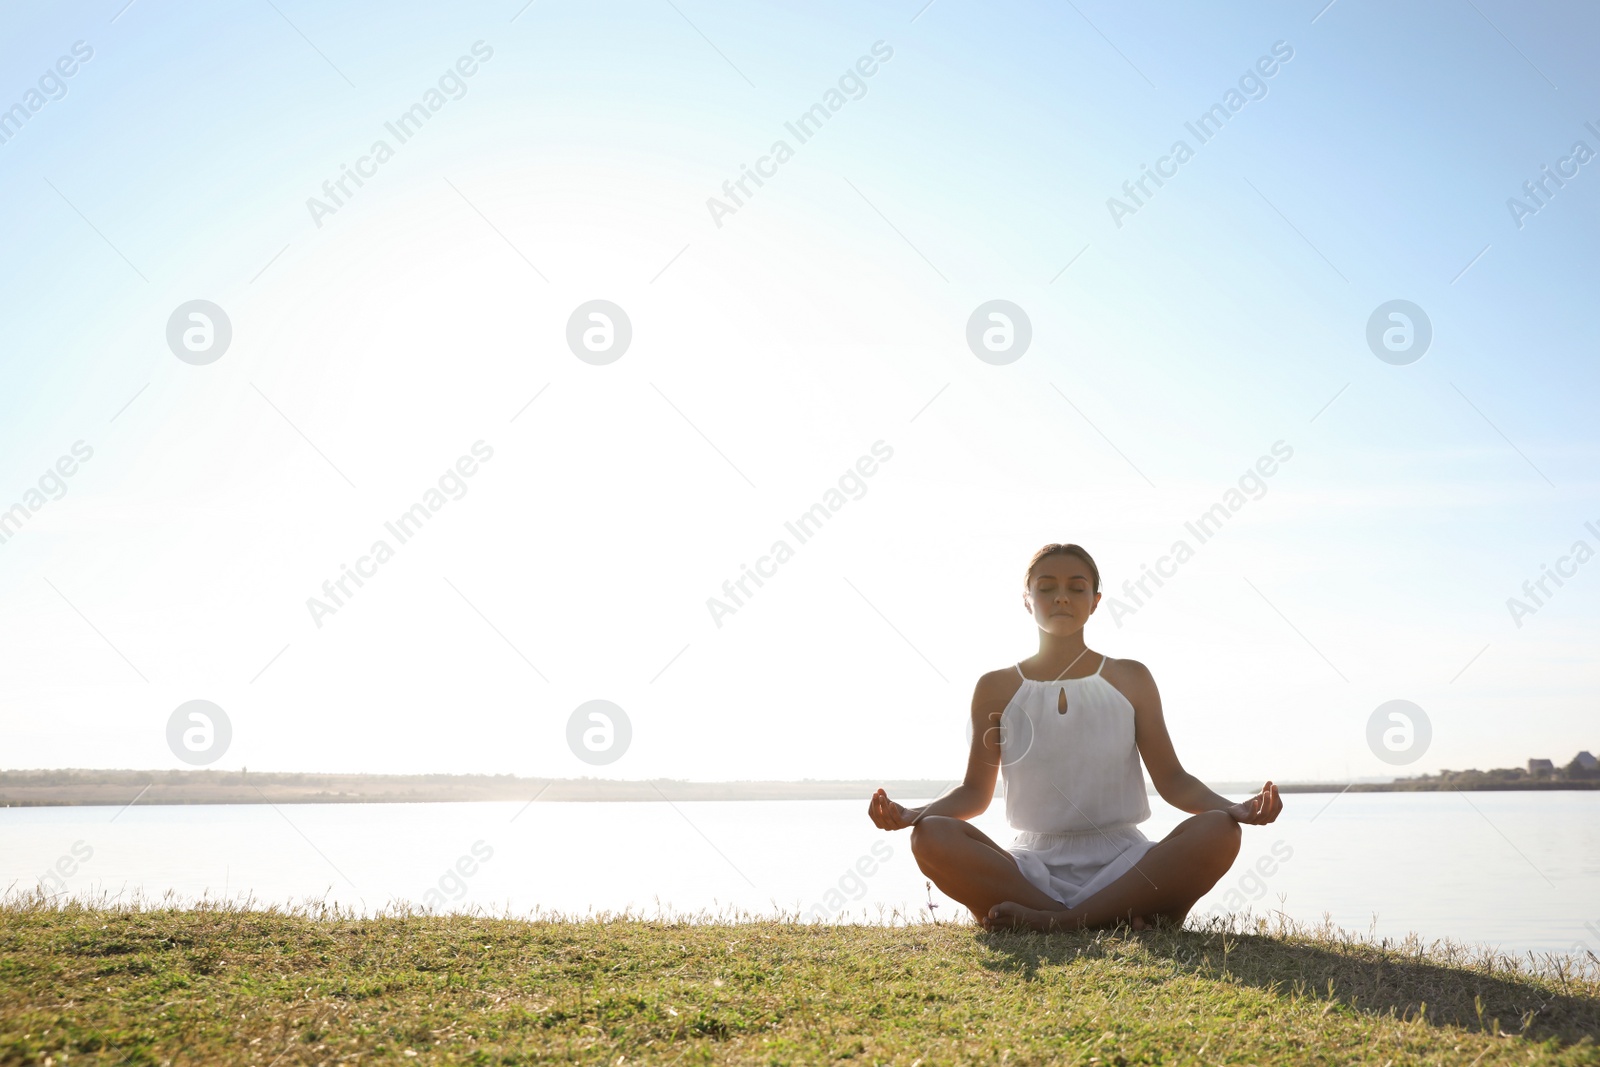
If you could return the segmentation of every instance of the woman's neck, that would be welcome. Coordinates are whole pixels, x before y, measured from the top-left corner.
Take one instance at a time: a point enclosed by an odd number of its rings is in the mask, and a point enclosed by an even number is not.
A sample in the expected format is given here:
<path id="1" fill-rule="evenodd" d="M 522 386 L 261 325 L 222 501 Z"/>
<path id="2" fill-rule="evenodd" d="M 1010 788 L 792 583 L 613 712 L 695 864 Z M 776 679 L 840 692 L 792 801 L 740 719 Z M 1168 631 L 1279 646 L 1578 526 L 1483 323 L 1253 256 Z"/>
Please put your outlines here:
<path id="1" fill-rule="evenodd" d="M 1063 672 L 1082 659 L 1088 650 L 1080 629 L 1069 636 L 1057 636 L 1041 630 L 1039 650 L 1034 658 L 1036 667 L 1047 672 Z"/>

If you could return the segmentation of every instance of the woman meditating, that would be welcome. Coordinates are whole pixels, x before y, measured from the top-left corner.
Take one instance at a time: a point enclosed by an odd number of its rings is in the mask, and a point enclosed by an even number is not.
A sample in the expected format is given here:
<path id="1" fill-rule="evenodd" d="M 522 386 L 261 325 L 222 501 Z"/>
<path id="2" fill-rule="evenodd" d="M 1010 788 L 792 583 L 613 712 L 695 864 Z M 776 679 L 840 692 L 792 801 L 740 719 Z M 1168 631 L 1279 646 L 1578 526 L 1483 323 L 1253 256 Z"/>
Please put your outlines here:
<path id="1" fill-rule="evenodd" d="M 1087 649 L 1082 629 L 1101 599 L 1099 570 L 1085 549 L 1073 544 L 1048 544 L 1036 553 L 1026 573 L 1024 603 L 1039 627 L 1038 654 L 979 678 L 972 701 L 972 740 L 964 783 L 920 808 L 905 808 L 879 789 L 869 803 L 869 816 L 883 830 L 912 827 L 911 848 L 919 867 L 946 895 L 964 904 L 984 928 L 1029 927 L 1047 932 L 1128 923 L 1139 929 L 1155 924 L 1181 925 L 1193 904 L 1227 872 L 1240 848 L 1240 823 L 1270 824 L 1283 808 L 1273 782 L 1249 800 L 1234 804 L 1182 769 L 1168 734 L 1155 681 L 1144 665 L 1132 659 L 1112 659 Z M 1194 814 L 1159 842 L 1150 841 L 1136 826 L 1150 816 L 1140 756 L 1158 793 L 1171 805 Z M 1000 772 L 1005 773 L 1007 822 L 1018 832 L 1009 848 L 1003 848 L 967 821 L 988 808 Z"/>

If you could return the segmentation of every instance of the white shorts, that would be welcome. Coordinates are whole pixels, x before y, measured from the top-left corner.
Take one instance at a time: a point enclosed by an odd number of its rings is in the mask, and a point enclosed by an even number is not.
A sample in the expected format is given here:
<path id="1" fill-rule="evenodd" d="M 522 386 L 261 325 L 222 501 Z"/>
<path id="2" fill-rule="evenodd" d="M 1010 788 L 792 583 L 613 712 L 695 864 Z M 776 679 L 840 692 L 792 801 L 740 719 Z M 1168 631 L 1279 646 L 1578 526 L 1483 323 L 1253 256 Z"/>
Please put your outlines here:
<path id="1" fill-rule="evenodd" d="M 1074 907 L 1126 873 L 1157 843 L 1147 838 L 1136 825 L 1129 824 L 1096 830 L 1055 833 L 1019 831 L 1008 849 L 1025 878 L 1044 893 L 1069 907 Z"/>

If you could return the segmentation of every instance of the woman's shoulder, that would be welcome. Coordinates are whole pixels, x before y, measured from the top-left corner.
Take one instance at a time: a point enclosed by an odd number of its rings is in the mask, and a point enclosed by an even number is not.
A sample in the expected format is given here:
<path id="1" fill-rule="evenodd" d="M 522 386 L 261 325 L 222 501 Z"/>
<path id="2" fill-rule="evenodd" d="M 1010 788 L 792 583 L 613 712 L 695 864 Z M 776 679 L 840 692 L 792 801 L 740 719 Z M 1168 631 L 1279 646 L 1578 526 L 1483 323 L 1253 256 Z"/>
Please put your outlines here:
<path id="1" fill-rule="evenodd" d="M 976 684 L 977 692 L 993 691 L 1004 689 L 1015 689 L 1017 684 L 1021 683 L 1022 677 L 1015 664 L 989 671 L 981 675 Z"/>
<path id="2" fill-rule="evenodd" d="M 1157 691 L 1153 677 L 1144 663 L 1134 659 L 1108 659 L 1100 671 L 1106 680 L 1137 708 L 1149 705 L 1156 696 Z"/>
<path id="3" fill-rule="evenodd" d="M 1115 658 L 1107 656 L 1102 673 L 1109 674 L 1115 672 L 1127 677 L 1143 679 L 1151 677 L 1149 669 L 1139 660 L 1128 658 Z"/>
<path id="4" fill-rule="evenodd" d="M 990 710 L 1004 707 L 1022 686 L 1022 676 L 1014 664 L 984 673 L 978 678 L 974 691 L 974 709 L 978 710 L 980 705 L 988 706 Z"/>

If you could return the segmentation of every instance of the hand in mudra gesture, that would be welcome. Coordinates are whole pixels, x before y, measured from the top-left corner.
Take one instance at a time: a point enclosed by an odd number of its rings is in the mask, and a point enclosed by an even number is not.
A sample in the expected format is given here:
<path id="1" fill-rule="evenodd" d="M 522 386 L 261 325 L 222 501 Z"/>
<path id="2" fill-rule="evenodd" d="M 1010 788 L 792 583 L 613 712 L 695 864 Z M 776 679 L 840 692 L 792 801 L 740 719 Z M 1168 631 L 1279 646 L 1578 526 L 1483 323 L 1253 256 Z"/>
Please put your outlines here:
<path id="1" fill-rule="evenodd" d="M 1249 799 L 1235 804 L 1225 809 L 1238 823 L 1262 825 L 1275 821 L 1283 806 L 1277 787 L 1269 780 L 1260 792 Z"/>
<path id="2" fill-rule="evenodd" d="M 908 808 L 889 799 L 884 789 L 879 788 L 872 796 L 869 802 L 868 815 L 879 828 L 893 831 L 911 826 L 920 816 L 920 809 Z"/>

